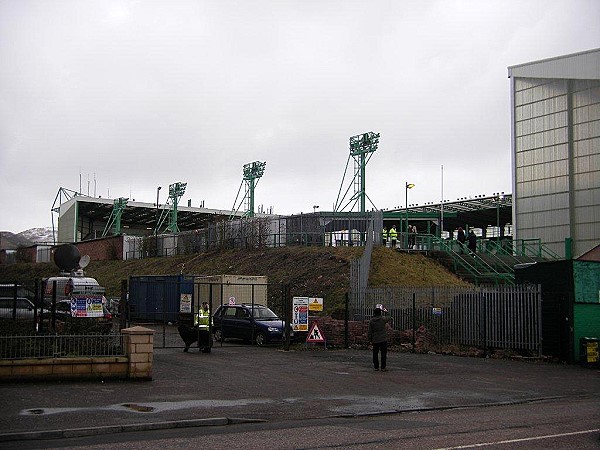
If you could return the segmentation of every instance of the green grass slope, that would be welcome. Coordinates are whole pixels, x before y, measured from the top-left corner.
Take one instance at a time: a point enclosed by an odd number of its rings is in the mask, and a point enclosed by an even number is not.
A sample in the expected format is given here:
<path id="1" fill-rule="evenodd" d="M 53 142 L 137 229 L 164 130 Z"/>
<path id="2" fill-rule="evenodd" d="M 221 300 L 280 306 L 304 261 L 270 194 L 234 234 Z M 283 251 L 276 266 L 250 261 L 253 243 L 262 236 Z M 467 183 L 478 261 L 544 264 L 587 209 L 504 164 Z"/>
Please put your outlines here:
<path id="1" fill-rule="evenodd" d="M 345 293 L 349 290 L 350 262 L 362 255 L 362 247 L 283 247 L 248 250 L 226 250 L 171 257 L 123 261 L 92 261 L 86 269 L 86 275 L 96 278 L 106 289 L 108 297 L 120 297 L 120 281 L 136 275 L 215 275 L 226 274 L 249 275 L 266 275 L 270 283 L 281 283 L 290 285 L 292 295 L 325 297 L 330 305 L 342 305 Z M 436 262 L 419 254 L 404 254 L 385 248 L 377 247 L 373 250 L 370 277 L 370 286 L 460 286 L 465 284 Z M 57 275 L 58 271 L 54 263 L 0 265 L 0 283 L 31 283 L 36 279 Z"/>

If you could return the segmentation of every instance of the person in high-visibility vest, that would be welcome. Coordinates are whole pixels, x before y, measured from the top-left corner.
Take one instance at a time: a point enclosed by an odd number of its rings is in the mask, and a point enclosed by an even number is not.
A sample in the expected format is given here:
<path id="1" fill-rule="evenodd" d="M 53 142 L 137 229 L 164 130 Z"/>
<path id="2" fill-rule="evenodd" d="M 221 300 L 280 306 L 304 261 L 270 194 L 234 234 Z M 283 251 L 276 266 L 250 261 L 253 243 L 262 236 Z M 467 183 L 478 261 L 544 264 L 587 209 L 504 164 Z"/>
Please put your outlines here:
<path id="1" fill-rule="evenodd" d="M 198 311 L 194 319 L 194 325 L 201 329 L 208 330 L 209 326 L 210 316 L 209 306 L 207 302 L 203 302 L 202 307 Z"/>
<path id="2" fill-rule="evenodd" d="M 392 248 L 396 248 L 397 234 L 396 228 L 394 224 L 391 229 L 389 231 L 389 238 L 391 241 L 391 246 Z"/>
<path id="3" fill-rule="evenodd" d="M 210 311 L 209 306 L 207 302 L 203 302 L 201 307 L 198 311 L 194 318 L 194 324 L 198 329 L 198 346 L 203 353 L 210 353 L 211 349 L 211 342 L 212 338 L 210 335 L 209 324 L 210 326 Z"/>
<path id="4" fill-rule="evenodd" d="M 388 231 L 386 227 L 383 227 L 381 237 L 382 235 L 382 238 L 383 246 L 386 247 L 388 235 Z"/>

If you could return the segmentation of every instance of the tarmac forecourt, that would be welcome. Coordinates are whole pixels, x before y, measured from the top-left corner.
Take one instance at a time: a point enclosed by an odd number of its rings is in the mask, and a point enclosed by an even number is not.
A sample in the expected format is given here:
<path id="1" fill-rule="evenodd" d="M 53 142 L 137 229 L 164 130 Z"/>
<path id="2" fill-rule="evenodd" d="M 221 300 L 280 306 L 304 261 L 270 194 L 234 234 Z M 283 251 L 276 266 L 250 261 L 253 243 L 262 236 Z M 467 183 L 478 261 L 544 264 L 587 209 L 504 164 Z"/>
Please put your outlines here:
<path id="1" fill-rule="evenodd" d="M 286 352 L 274 347 L 236 346 L 215 346 L 210 354 L 202 354 L 195 348 L 186 354 L 179 349 L 154 349 L 153 381 L 95 381 L 8 383 L 0 384 L 0 397 L 4 406 L 0 409 L 0 442 L 40 439 L 55 439 L 134 431 L 307 419 L 364 416 L 444 409 L 484 407 L 546 401 L 560 398 L 597 396 L 600 392 L 599 369 L 539 362 L 488 359 L 389 352 L 388 372 L 373 372 L 370 350 L 329 350 L 317 348 Z"/>

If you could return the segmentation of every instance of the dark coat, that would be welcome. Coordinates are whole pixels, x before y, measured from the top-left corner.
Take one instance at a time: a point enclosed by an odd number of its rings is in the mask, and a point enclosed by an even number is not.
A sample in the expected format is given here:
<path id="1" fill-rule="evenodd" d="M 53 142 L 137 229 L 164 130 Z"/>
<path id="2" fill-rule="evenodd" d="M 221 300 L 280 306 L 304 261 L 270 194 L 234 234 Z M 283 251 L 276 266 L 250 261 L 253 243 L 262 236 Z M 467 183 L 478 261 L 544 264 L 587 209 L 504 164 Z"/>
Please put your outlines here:
<path id="1" fill-rule="evenodd" d="M 476 245 L 477 240 L 477 236 L 472 231 L 469 233 L 468 240 L 468 246 L 469 250 L 474 251 L 475 253 L 477 244 Z"/>
<path id="2" fill-rule="evenodd" d="M 387 341 L 387 335 L 386 324 L 392 320 L 391 316 L 375 316 L 369 321 L 368 332 L 368 341 L 375 343 L 379 343 Z"/>

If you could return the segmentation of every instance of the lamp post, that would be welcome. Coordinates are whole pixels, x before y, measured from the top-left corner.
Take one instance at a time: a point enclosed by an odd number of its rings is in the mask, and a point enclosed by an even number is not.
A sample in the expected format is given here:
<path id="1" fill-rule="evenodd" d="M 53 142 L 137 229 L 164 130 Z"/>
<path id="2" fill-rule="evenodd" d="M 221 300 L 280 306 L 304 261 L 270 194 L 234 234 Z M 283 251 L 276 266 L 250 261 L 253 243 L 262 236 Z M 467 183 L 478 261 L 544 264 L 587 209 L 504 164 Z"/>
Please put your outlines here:
<path id="1" fill-rule="evenodd" d="M 406 221 L 404 229 L 405 232 L 404 237 L 405 235 L 404 244 L 404 248 L 408 248 L 408 190 L 413 188 L 416 184 L 406 182 L 405 185 L 405 219 Z"/>
<path id="2" fill-rule="evenodd" d="M 159 217 L 159 193 L 161 189 L 161 186 L 158 186 L 157 189 L 156 211 L 156 217 L 155 234 L 156 254 L 155 256 L 158 256 L 158 237 Z"/>
<path id="3" fill-rule="evenodd" d="M 313 213 L 316 213 L 316 211 L 319 207 L 319 205 L 313 205 Z"/>
<path id="4" fill-rule="evenodd" d="M 500 227 L 500 204 L 504 199 L 504 192 L 500 193 L 497 194 L 496 205 L 496 216 L 497 235 L 497 241 L 499 242 L 502 235 Z"/>

